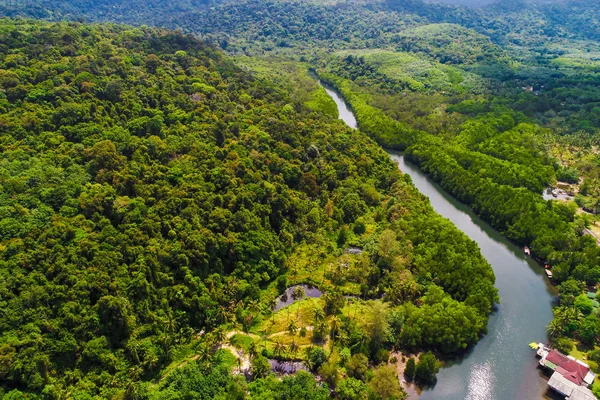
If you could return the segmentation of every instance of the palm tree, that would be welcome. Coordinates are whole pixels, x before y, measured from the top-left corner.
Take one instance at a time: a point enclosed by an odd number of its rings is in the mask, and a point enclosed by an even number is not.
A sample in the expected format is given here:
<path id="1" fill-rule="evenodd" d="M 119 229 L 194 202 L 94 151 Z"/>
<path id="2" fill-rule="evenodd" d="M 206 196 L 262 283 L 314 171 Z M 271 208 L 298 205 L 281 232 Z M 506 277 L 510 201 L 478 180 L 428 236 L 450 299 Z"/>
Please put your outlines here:
<path id="1" fill-rule="evenodd" d="M 297 286 L 292 293 L 292 297 L 294 300 L 298 300 L 303 298 L 305 293 L 303 288 L 301 286 Z M 297 307 L 297 319 L 299 316 L 300 307 Z"/>
<path id="2" fill-rule="evenodd" d="M 283 344 L 280 340 L 276 340 L 274 349 L 275 353 L 277 353 L 279 357 L 281 357 L 281 353 L 285 351 L 286 347 L 284 343 Z"/>
<path id="3" fill-rule="evenodd" d="M 276 307 L 278 302 L 276 298 L 270 299 L 269 306 L 270 307 L 272 314 L 271 313 L 272 320 L 273 325 L 275 323 L 274 319 L 275 311 L 275 307 Z"/>
<path id="4" fill-rule="evenodd" d="M 217 343 L 221 343 L 225 341 L 226 335 L 223 329 L 216 329 L 214 332 L 215 340 L 216 338 Z"/>
<path id="5" fill-rule="evenodd" d="M 260 306 L 257 300 L 251 300 L 247 302 L 247 307 L 250 312 L 254 314 L 258 314 L 260 311 Z"/>
<path id="6" fill-rule="evenodd" d="M 216 314 L 217 320 L 220 324 L 224 324 L 228 322 L 230 317 L 229 312 L 224 308 L 226 307 L 219 307 L 217 310 L 217 316 Z"/>
<path id="7" fill-rule="evenodd" d="M 266 350 L 267 344 L 268 335 L 268 331 L 266 328 L 260 331 L 261 338 L 264 342 L 264 347 Z"/>
<path id="8" fill-rule="evenodd" d="M 211 354 L 210 347 L 209 346 L 201 345 L 197 350 L 198 361 L 203 364 L 210 364 L 211 358 Z"/>
<path id="9" fill-rule="evenodd" d="M 290 320 L 287 327 L 288 331 L 292 337 L 296 333 L 298 328 L 296 324 L 295 320 Z"/>
<path id="10" fill-rule="evenodd" d="M 139 351 L 141 348 L 138 341 L 134 337 L 127 342 L 126 349 L 130 354 L 134 361 L 134 362 L 139 363 L 140 361 L 139 355 Z"/>
<path id="11" fill-rule="evenodd" d="M 243 318 L 243 323 L 242 325 L 244 332 L 248 333 L 252 325 L 253 321 L 253 316 L 250 314 Z"/>
<path id="12" fill-rule="evenodd" d="M 349 338 L 347 334 L 342 330 L 340 330 L 337 336 L 338 343 L 342 345 L 342 346 L 346 346 L 348 343 Z"/>
<path id="13" fill-rule="evenodd" d="M 558 337 L 562 335 L 564 331 L 564 327 L 560 322 L 558 319 L 553 319 L 546 328 L 549 336 L 552 338 L 554 338 Z"/>
<path id="14" fill-rule="evenodd" d="M 297 344 L 295 340 L 290 344 L 290 350 L 294 356 L 294 358 L 299 349 L 299 345 Z"/>
<path id="15" fill-rule="evenodd" d="M 301 286 L 297 286 L 292 293 L 292 297 L 294 300 L 298 300 L 302 298 L 303 298 L 305 293 L 303 288 Z"/>
<path id="16" fill-rule="evenodd" d="M 320 322 L 324 320 L 325 316 L 325 314 L 322 308 L 318 307 L 317 306 L 314 310 L 314 325 L 316 325 Z"/>
<path id="17" fill-rule="evenodd" d="M 333 343 L 335 343 L 335 341 L 341 328 L 341 323 L 338 317 L 334 316 L 331 321 L 330 326 L 331 329 L 330 334 Z"/>
<path id="18" fill-rule="evenodd" d="M 174 316 L 172 312 L 169 308 L 166 314 L 167 323 L 166 323 L 170 335 L 173 335 L 175 331 L 177 323 Z"/>
<path id="19" fill-rule="evenodd" d="M 252 342 L 249 347 L 249 356 L 252 358 L 256 357 L 258 353 L 258 348 L 256 342 Z"/>

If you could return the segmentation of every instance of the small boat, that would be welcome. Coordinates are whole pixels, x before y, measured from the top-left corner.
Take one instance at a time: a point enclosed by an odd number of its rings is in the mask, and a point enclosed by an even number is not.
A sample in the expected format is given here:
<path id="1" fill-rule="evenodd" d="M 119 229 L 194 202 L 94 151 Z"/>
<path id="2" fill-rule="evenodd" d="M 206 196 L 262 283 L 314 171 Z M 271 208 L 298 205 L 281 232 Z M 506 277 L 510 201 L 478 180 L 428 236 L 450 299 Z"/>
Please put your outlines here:
<path id="1" fill-rule="evenodd" d="M 552 275 L 552 271 L 549 269 L 545 269 L 546 274 L 549 279 L 551 279 L 553 274 Z"/>
<path id="2" fill-rule="evenodd" d="M 527 246 L 525 246 L 524 249 L 524 253 L 528 256 L 532 255 L 531 254 L 530 248 Z"/>

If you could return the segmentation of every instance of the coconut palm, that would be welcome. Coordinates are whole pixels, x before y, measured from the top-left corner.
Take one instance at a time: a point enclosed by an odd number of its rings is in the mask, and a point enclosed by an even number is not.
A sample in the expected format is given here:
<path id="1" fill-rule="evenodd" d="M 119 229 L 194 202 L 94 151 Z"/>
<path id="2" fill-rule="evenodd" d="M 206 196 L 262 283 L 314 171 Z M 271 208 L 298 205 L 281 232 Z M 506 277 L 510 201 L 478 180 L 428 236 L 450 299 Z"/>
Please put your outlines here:
<path id="1" fill-rule="evenodd" d="M 305 293 L 303 288 L 301 286 L 297 286 L 292 293 L 292 297 L 294 300 L 298 300 L 302 298 L 303 298 Z"/>
<path id="2" fill-rule="evenodd" d="M 230 315 L 228 311 L 228 310 L 223 307 L 219 307 L 217 310 L 216 320 L 217 318 L 218 323 L 223 324 L 227 323 L 230 319 Z"/>
<path id="3" fill-rule="evenodd" d="M 297 332 L 298 328 L 295 320 L 290 320 L 287 328 L 289 333 L 293 336 Z"/>
<path id="4" fill-rule="evenodd" d="M 261 338 L 264 342 L 264 348 L 266 348 L 267 347 L 268 331 L 266 328 L 260 331 Z"/>
<path id="5" fill-rule="evenodd" d="M 556 319 L 553 319 L 546 328 L 547 330 L 548 335 L 552 338 L 556 338 L 562 335 L 564 331 L 564 325 L 562 325 L 560 321 Z"/>
<path id="6" fill-rule="evenodd" d="M 318 325 L 317 324 L 325 319 L 325 314 L 323 309 L 319 307 L 316 307 L 313 312 L 314 313 L 313 315 L 314 325 Z"/>
<path id="7" fill-rule="evenodd" d="M 226 339 L 226 335 L 224 330 L 222 329 L 216 329 L 214 332 L 214 336 L 217 343 L 222 343 Z"/>
<path id="8" fill-rule="evenodd" d="M 256 357 L 258 354 L 258 348 L 256 342 L 252 342 L 249 347 L 249 356 L 252 358 Z"/>
<path id="9" fill-rule="evenodd" d="M 258 314 L 260 311 L 260 306 L 258 301 L 256 300 L 251 300 L 247 302 L 247 307 L 250 312 L 254 314 Z"/>
<path id="10" fill-rule="evenodd" d="M 212 356 L 210 349 L 210 347 L 205 345 L 200 345 L 196 351 L 197 356 L 199 362 L 205 365 L 209 365 L 211 360 Z"/>
<path id="11" fill-rule="evenodd" d="M 297 341 L 292 341 L 292 342 L 289 347 L 291 352 L 295 356 L 299 349 L 299 345 L 295 342 Z"/>
<path id="12" fill-rule="evenodd" d="M 301 286 L 297 286 L 292 293 L 292 297 L 294 300 L 298 300 L 303 298 L 305 294 L 304 290 Z M 297 307 L 297 319 L 299 316 L 300 307 Z"/>
<path id="13" fill-rule="evenodd" d="M 307 328 L 303 326 L 303 327 L 300 328 L 299 333 L 300 337 L 302 337 L 302 338 L 306 337 L 306 336 L 308 332 Z"/>
<path id="14" fill-rule="evenodd" d="M 282 351 L 283 353 L 286 349 L 286 347 L 284 343 L 279 340 L 276 340 L 274 350 L 276 354 L 278 354 L 279 357 L 281 357 Z"/>
<path id="15" fill-rule="evenodd" d="M 331 321 L 330 324 L 330 336 L 332 340 L 333 344 L 335 341 L 338 335 L 341 328 L 341 323 L 338 317 L 334 316 Z"/>
<path id="16" fill-rule="evenodd" d="M 276 298 L 274 298 L 269 301 L 269 306 L 272 312 L 271 315 L 271 321 L 273 325 L 275 323 L 274 319 L 275 311 L 275 307 L 276 307 L 278 302 Z"/>

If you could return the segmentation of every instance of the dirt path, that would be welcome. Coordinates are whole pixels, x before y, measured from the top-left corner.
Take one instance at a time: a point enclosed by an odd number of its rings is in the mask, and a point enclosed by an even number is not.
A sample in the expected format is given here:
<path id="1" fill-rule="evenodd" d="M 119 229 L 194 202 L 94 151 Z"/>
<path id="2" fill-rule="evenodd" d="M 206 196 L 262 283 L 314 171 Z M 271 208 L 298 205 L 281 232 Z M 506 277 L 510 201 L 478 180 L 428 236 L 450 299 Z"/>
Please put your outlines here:
<path id="1" fill-rule="evenodd" d="M 229 350 L 236 358 L 238 361 L 238 366 L 234 369 L 233 374 L 244 374 L 247 372 L 249 372 L 251 367 L 249 355 L 242 350 L 237 349 L 231 345 L 221 344 L 219 348 Z"/>

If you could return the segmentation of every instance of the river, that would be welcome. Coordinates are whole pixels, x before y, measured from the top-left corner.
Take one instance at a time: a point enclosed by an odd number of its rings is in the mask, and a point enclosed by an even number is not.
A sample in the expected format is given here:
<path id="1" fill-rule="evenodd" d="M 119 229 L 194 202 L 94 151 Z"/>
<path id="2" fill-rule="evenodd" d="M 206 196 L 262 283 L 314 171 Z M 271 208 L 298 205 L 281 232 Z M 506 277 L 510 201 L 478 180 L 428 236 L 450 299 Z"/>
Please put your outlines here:
<path id="1" fill-rule="evenodd" d="M 447 218 L 479 245 L 482 253 L 494 270 L 501 301 L 496 310 L 490 317 L 488 325 L 488 334 L 461 359 L 448 362 L 438 375 L 438 381 L 435 386 L 421 391 L 413 386 L 408 387 L 409 399 L 480 400 L 496 399 L 501 400 L 547 398 L 547 382 L 542 375 L 533 352 L 527 345 L 531 342 L 547 341 L 545 326 L 552 320 L 552 308 L 556 293 L 545 277 L 543 269 L 534 261 L 524 255 L 523 250 L 509 241 L 475 214 L 470 208 L 453 198 L 415 166 L 407 162 L 401 153 L 388 151 L 389 155 L 398 165 L 402 172 L 410 175 L 414 184 L 420 192 L 427 196 L 436 212 Z M 339 116 L 351 127 L 356 128 L 356 120 L 340 95 L 329 88 L 325 88 L 340 109 Z M 348 114 L 352 115 L 352 119 L 346 120 Z"/>

